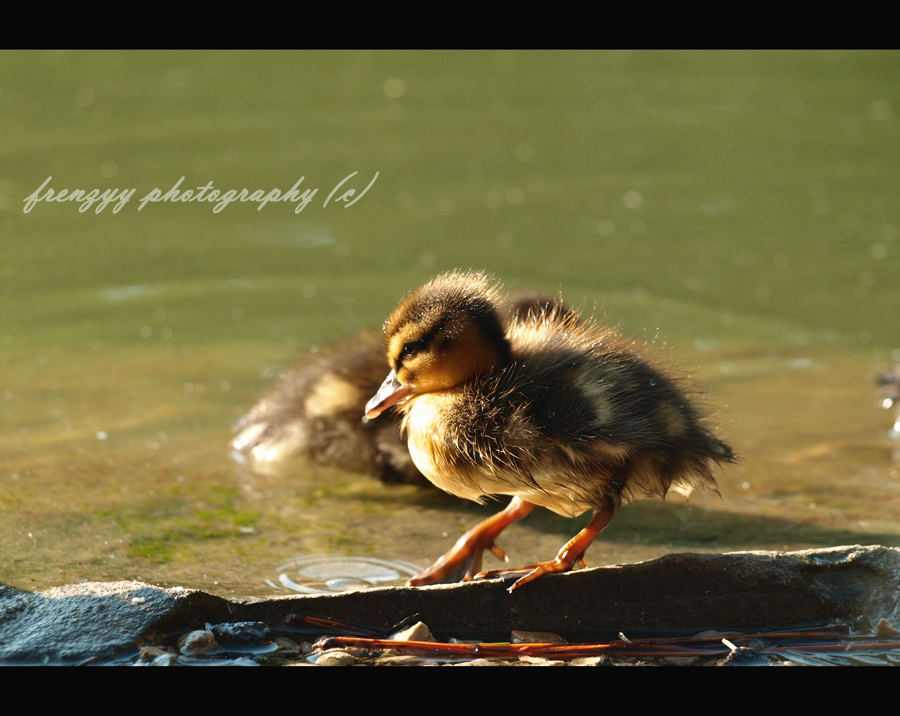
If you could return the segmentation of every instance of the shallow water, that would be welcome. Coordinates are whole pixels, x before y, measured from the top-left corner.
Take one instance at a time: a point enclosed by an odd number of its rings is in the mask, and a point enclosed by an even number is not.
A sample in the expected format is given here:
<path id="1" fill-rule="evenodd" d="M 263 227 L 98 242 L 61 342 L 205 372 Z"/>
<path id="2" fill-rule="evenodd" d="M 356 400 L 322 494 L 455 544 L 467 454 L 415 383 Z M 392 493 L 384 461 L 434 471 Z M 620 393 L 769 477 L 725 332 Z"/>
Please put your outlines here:
<path id="1" fill-rule="evenodd" d="M 743 459 L 718 473 L 721 493 L 627 506 L 587 555 L 591 564 L 629 562 L 681 551 L 801 548 L 860 542 L 900 546 L 900 455 L 888 432 L 893 416 L 876 407 L 874 376 L 900 357 L 900 219 L 898 205 L 898 53 L 7 53 L 0 55 L 0 237 L 0 355 L 5 383 L 0 394 L 0 582 L 32 590 L 80 580 L 134 579 L 209 589 L 224 595 L 263 595 L 286 589 L 280 568 L 320 554 L 426 565 L 493 507 L 467 504 L 428 489 L 383 485 L 370 478 L 295 460 L 277 474 L 257 475 L 228 455 L 232 426 L 276 374 L 311 348 L 378 325 L 403 292 L 443 269 L 485 267 L 513 287 L 544 288 L 656 344 L 670 361 L 695 375 L 715 424 Z M 139 200 L 158 186 L 164 193 L 183 176 L 185 187 L 290 189 L 300 176 L 319 192 L 299 215 L 290 204 L 231 204 L 216 214 L 209 203 L 149 203 L 139 211 Z M 505 534 L 501 543 L 514 562 L 547 559 L 585 522 L 537 512 Z M 51 175 L 53 189 L 136 188 L 123 209 L 79 212 L 77 204 L 38 202 L 25 214 L 24 200 Z M 370 189 L 352 206 L 322 205 L 332 188 L 355 171 L 343 188 Z"/>

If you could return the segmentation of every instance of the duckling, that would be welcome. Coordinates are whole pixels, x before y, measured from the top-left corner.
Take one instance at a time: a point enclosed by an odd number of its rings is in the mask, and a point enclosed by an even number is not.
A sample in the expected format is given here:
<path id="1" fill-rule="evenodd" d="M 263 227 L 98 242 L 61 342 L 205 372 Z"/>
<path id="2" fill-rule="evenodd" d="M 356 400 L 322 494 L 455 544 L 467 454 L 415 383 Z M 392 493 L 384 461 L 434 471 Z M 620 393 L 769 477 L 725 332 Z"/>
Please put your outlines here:
<path id="1" fill-rule="evenodd" d="M 400 432 L 400 413 L 389 409 L 377 423 L 361 418 L 368 398 L 376 391 L 384 376 L 385 353 L 381 337 L 371 332 L 364 332 L 340 344 L 312 351 L 307 359 L 284 372 L 264 396 L 236 425 L 238 433 L 231 443 L 233 449 L 250 460 L 254 468 L 265 469 L 281 464 L 292 455 L 304 455 L 320 463 L 355 472 L 376 475 L 386 483 L 431 484 L 415 466 Z M 554 296 L 538 291 L 516 291 L 501 305 L 505 322 L 530 320 L 552 311 L 569 314 L 570 310 Z"/>
<path id="2" fill-rule="evenodd" d="M 894 423 L 889 433 L 891 437 L 895 439 L 900 437 L 900 363 L 896 363 L 892 369 L 879 376 L 878 381 L 883 387 L 879 392 L 879 403 L 885 408 L 897 407 Z"/>
<path id="3" fill-rule="evenodd" d="M 307 359 L 284 372 L 262 398 L 236 425 L 237 433 L 231 444 L 238 454 L 249 458 L 253 467 L 264 471 L 282 465 L 291 456 L 302 455 L 323 464 L 361 473 L 375 475 L 387 483 L 428 484 L 410 458 L 408 450 L 399 437 L 399 417 L 389 413 L 382 425 L 361 419 L 364 404 L 383 378 L 384 351 L 381 339 L 374 333 L 364 332 L 345 342 L 312 351 Z"/>
<path id="4" fill-rule="evenodd" d="M 413 462 L 434 485 L 454 495 L 479 502 L 501 495 L 513 496 L 508 507 L 466 532 L 442 558 L 408 582 L 412 586 L 523 574 L 510 588 L 510 592 L 546 574 L 568 571 L 584 562 L 584 553 L 626 500 L 655 495 L 664 497 L 670 488 L 701 486 L 718 491 L 712 472 L 713 465 L 737 460 L 732 448 L 714 436 L 676 382 L 643 355 L 647 347 L 624 341 L 614 330 L 580 318 L 575 312 L 551 309 L 523 320 L 502 321 L 504 295 L 494 280 L 479 272 L 453 272 L 441 275 L 406 296 L 385 322 L 385 342 L 390 373 L 365 408 L 370 421 L 392 406 L 399 411 Z M 537 505 L 571 518 L 592 509 L 591 522 L 560 550 L 555 559 L 514 569 L 480 572 L 484 549 L 506 561 L 506 555 L 494 542 L 505 527 L 529 514 Z"/>

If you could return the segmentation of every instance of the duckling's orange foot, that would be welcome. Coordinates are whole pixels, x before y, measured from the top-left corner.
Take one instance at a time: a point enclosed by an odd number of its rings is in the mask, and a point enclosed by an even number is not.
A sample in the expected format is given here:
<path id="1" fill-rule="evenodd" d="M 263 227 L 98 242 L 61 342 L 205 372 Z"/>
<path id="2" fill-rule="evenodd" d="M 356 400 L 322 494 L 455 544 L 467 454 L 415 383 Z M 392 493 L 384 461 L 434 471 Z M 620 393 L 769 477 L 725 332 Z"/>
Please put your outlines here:
<path id="1" fill-rule="evenodd" d="M 486 548 L 503 561 L 508 561 L 507 556 L 494 540 L 508 525 L 522 518 L 531 512 L 535 506 L 515 496 L 504 510 L 486 519 L 464 534 L 449 551 L 433 565 L 407 582 L 409 586 L 417 586 L 464 581 L 471 581 L 481 569 L 483 552 Z"/>
<path id="2" fill-rule="evenodd" d="M 408 586 L 420 586 L 432 584 L 452 583 L 462 581 L 472 581 L 475 574 L 480 571 L 482 564 L 482 557 L 484 549 L 488 549 L 504 562 L 509 560 L 501 548 L 493 543 L 493 539 L 486 540 L 482 539 L 483 535 L 472 534 L 473 530 L 461 537 L 451 550 L 444 555 L 433 565 L 408 581 Z"/>
<path id="3" fill-rule="evenodd" d="M 588 548 L 602 530 L 608 525 L 615 513 L 618 505 L 613 505 L 600 509 L 596 509 L 589 524 L 562 548 L 554 560 L 534 564 L 521 568 L 509 570 L 498 570 L 479 573 L 475 579 L 485 579 L 500 576 L 520 574 L 526 572 L 524 576 L 518 579 L 507 591 L 511 593 L 522 586 L 547 574 L 566 572 L 571 570 L 577 563 L 583 567 L 587 566 L 584 556 Z"/>
<path id="4" fill-rule="evenodd" d="M 576 563 L 585 568 L 587 564 L 583 558 L 574 562 L 559 558 L 551 561 L 538 563 L 515 569 L 486 571 L 478 573 L 475 577 L 476 580 L 507 576 L 513 576 L 524 573 L 525 574 L 506 590 L 511 593 L 522 586 L 547 574 L 560 573 L 570 571 Z"/>

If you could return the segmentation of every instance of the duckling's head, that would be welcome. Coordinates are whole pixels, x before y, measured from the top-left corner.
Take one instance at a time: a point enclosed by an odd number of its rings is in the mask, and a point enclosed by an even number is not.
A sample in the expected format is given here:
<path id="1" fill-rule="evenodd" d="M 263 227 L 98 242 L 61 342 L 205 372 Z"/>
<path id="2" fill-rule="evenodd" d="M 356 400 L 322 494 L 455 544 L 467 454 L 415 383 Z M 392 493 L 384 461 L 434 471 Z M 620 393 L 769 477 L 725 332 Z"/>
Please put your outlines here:
<path id="1" fill-rule="evenodd" d="M 501 318 L 502 293 L 485 274 L 474 272 L 453 272 L 439 276 L 406 296 L 385 322 L 385 341 L 388 361 L 392 370 L 379 390 L 366 406 L 366 415 L 370 420 L 395 403 L 414 395 L 453 389 L 474 377 L 506 364 L 511 360 L 511 350 Z"/>

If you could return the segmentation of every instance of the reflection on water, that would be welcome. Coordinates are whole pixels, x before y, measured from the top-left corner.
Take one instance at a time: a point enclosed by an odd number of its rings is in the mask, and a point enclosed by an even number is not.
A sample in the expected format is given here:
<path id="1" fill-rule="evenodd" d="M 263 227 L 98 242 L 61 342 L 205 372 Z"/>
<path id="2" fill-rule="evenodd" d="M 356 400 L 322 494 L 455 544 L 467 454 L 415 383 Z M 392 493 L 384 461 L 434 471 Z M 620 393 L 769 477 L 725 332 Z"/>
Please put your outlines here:
<path id="1" fill-rule="evenodd" d="M 324 555 L 311 555 L 296 559 L 277 568 L 277 584 L 269 580 L 265 580 L 269 586 L 277 590 L 285 588 L 294 592 L 315 594 L 353 591 L 381 586 L 404 586 L 406 581 L 421 570 L 418 566 L 403 562 L 390 562 L 383 560 L 359 557 L 340 557 Z"/>
<path id="2" fill-rule="evenodd" d="M 295 557 L 325 554 L 428 566 L 460 533 L 497 508 L 464 503 L 427 488 L 384 485 L 369 477 L 298 461 L 273 474 L 254 474 L 228 458 L 232 426 L 279 371 L 310 348 L 378 327 L 402 293 L 445 269 L 473 267 L 494 272 L 510 287 L 543 289 L 662 346 L 673 362 L 694 373 L 721 434 L 743 459 L 717 474 L 722 494 L 629 505 L 586 555 L 591 564 L 634 562 L 671 552 L 813 547 L 855 542 L 900 545 L 900 462 L 890 414 L 877 408 L 875 377 L 898 360 L 900 205 L 896 203 L 897 53 L 8 53 L 0 57 L 4 174 L 0 178 L 0 366 L 0 581 L 31 589 L 84 580 L 138 579 L 241 595 L 271 594 L 277 568 Z M 50 175 L 56 188 L 135 187 L 137 197 L 186 177 L 184 186 L 289 187 L 301 176 L 322 191 L 353 172 L 379 179 L 356 205 L 346 208 L 313 202 L 299 215 L 281 205 L 230 205 L 218 214 L 200 203 L 159 203 L 79 213 L 75 204 L 39 202 L 25 215 L 21 202 Z M 501 544 L 515 564 L 548 559 L 579 525 L 538 511 L 504 533 Z"/>

